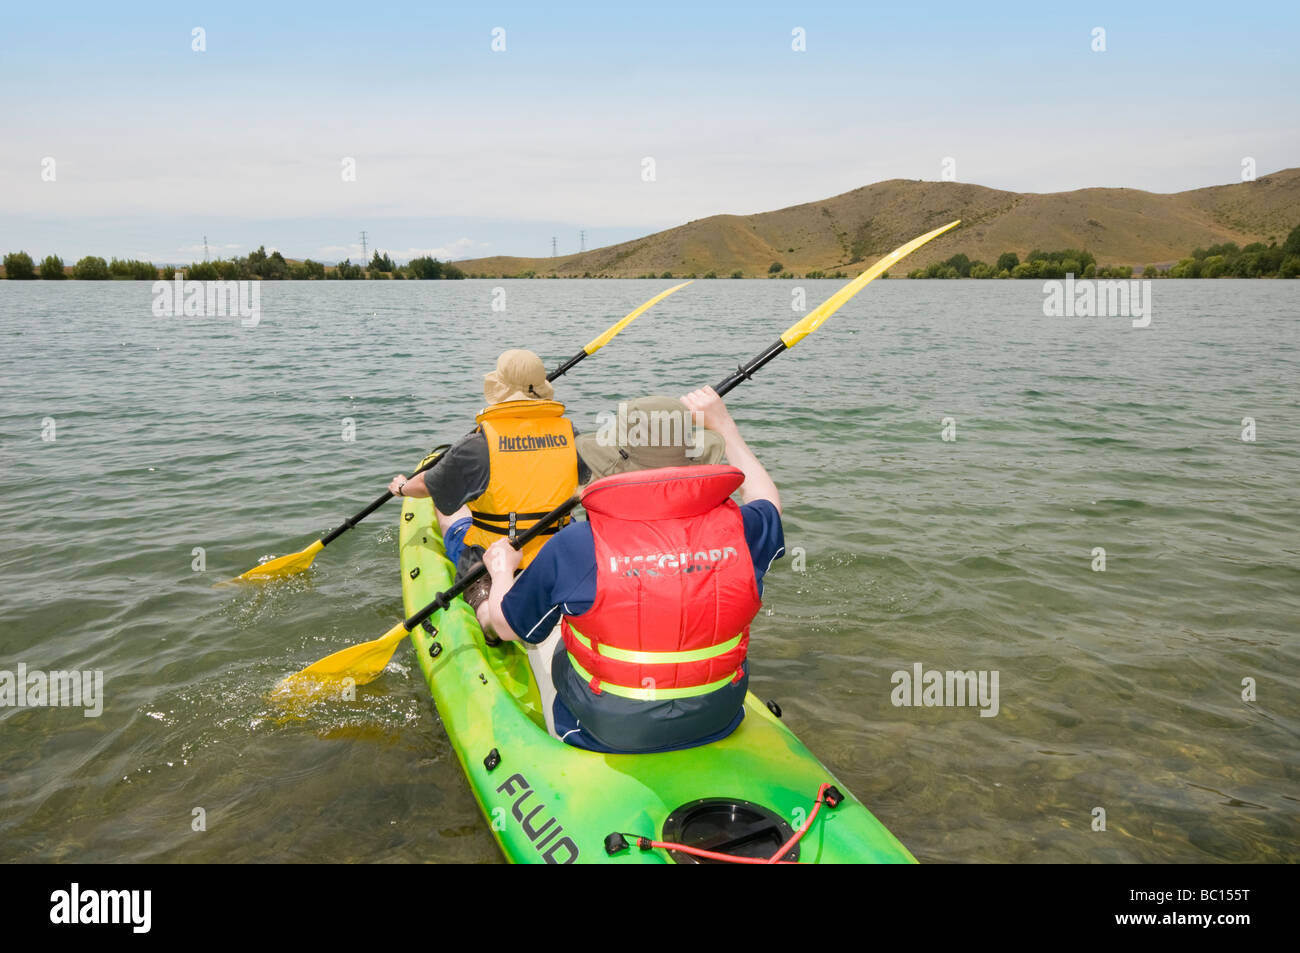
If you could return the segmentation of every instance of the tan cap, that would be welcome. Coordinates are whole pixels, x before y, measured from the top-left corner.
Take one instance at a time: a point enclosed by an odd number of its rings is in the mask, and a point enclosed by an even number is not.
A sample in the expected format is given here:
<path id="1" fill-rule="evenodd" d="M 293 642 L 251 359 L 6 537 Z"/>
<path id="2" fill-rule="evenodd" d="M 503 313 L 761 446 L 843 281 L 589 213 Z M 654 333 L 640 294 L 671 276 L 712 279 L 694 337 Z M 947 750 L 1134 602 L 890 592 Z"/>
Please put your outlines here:
<path id="1" fill-rule="evenodd" d="M 544 364 L 534 352 L 522 349 L 510 349 L 501 354 L 497 362 L 496 370 L 484 375 L 484 396 L 489 404 L 511 401 L 535 399 L 548 400 L 554 396 L 554 389 L 546 379 L 547 375 Z"/>
<path id="2" fill-rule="evenodd" d="M 725 444 L 720 434 L 695 425 L 689 410 L 680 399 L 663 396 L 650 396 L 619 404 L 617 416 L 606 412 L 599 415 L 600 426 L 595 434 L 585 433 L 578 436 L 575 443 L 578 453 L 591 470 L 594 478 L 633 471 L 694 465 L 712 465 L 722 462 Z"/>

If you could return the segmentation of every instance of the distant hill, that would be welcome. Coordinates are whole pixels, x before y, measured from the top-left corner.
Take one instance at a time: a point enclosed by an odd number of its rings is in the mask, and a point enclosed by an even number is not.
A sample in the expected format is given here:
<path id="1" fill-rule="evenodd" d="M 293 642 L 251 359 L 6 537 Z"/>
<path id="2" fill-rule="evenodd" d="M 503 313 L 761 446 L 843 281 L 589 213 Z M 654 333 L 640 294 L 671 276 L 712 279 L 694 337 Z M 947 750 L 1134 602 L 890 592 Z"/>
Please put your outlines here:
<path id="1" fill-rule="evenodd" d="M 963 225 L 908 258 L 907 271 L 961 253 L 992 264 L 1002 252 L 1012 251 L 1023 257 L 1033 249 L 1087 248 L 1100 263 L 1135 266 L 1173 264 L 1196 248 L 1225 242 L 1282 241 L 1300 221 L 1300 169 L 1288 169 L 1251 181 L 1164 195 L 1124 188 L 1093 188 L 1061 193 L 1012 193 L 964 183 L 888 180 L 819 201 L 747 216 L 715 215 L 637 239 L 576 254 L 548 258 L 492 257 L 456 262 L 468 275 L 511 276 L 533 271 L 536 275 L 632 277 L 648 274 L 703 275 L 711 271 L 724 278 L 738 270 L 748 277 L 765 276 L 774 261 L 793 273 L 858 269 L 913 237 L 957 217 Z"/>

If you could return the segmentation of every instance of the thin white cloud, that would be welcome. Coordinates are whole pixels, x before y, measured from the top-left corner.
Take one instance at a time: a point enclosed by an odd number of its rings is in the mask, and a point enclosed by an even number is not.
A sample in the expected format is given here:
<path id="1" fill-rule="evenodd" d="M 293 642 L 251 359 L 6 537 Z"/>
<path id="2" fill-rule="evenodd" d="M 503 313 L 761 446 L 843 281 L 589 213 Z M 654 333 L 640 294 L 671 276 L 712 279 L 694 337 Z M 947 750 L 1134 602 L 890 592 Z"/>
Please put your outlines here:
<path id="1" fill-rule="evenodd" d="M 382 242 L 369 244 L 365 255 L 370 256 L 377 252 L 388 255 L 395 262 L 406 263 L 415 258 L 427 256 L 447 261 L 479 256 L 474 253 L 490 247 L 490 243 L 467 237 L 461 237 L 438 247 L 420 246 L 410 246 L 399 249 L 385 247 Z M 361 245 L 320 245 L 314 254 L 330 262 L 350 257 L 355 263 L 360 261 L 362 254 Z"/>
<path id="2" fill-rule="evenodd" d="M 208 243 L 207 250 L 210 255 L 222 255 L 228 252 L 234 252 L 245 247 L 240 243 Z M 201 243 L 193 243 L 186 245 L 179 246 L 178 251 L 184 254 L 202 254 L 206 247 Z"/>
<path id="3" fill-rule="evenodd" d="M 415 257 L 429 256 L 445 261 L 479 256 L 473 253 L 489 247 L 489 243 L 463 236 L 437 248 L 420 248 L 412 247 L 401 250 L 384 250 L 396 261 L 408 262 Z"/>
<path id="4" fill-rule="evenodd" d="M 331 258 L 335 257 L 344 258 L 360 254 L 360 246 L 334 245 L 322 246 L 317 249 L 317 255 L 322 258 Z"/>

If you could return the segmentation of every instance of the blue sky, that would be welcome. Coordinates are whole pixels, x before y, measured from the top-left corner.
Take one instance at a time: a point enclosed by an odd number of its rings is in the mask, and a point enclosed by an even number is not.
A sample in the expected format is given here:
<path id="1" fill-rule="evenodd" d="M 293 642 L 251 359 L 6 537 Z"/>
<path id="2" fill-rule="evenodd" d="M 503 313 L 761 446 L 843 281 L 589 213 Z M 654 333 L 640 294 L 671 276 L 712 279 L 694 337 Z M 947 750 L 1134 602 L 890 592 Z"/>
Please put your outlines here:
<path id="1" fill-rule="evenodd" d="M 90 253 L 182 262 L 200 256 L 204 233 L 215 254 L 243 254 L 259 244 L 331 262 L 359 252 L 359 231 L 397 256 L 547 255 L 554 234 L 561 253 L 576 251 L 581 228 L 590 248 L 721 212 L 752 213 L 817 199 L 891 177 L 938 180 L 945 157 L 954 159 L 957 180 L 1020 191 L 1055 191 L 1102 185 L 1173 191 L 1236 181 L 1246 155 L 1264 172 L 1300 165 L 1300 56 L 1293 45 L 1300 19 L 1296 4 L 1213 4 L 976 4 L 660 3 L 646 4 L 238 4 L 27 5 L 6 10 L 0 41 L 0 83 L 5 115 L 0 145 L 0 245 L 72 259 Z M 356 181 L 342 181 L 343 158 L 356 160 Z M 1091 49 L 1096 26 L 1105 29 L 1105 52 Z M 806 34 L 806 51 L 791 49 L 796 27 Z M 205 52 L 191 49 L 196 26 L 204 30 Z M 505 50 L 491 49 L 494 28 L 504 29 Z M 655 160 L 654 181 L 641 177 L 645 157 Z M 40 178 L 46 159 L 54 159 L 54 182 Z"/>

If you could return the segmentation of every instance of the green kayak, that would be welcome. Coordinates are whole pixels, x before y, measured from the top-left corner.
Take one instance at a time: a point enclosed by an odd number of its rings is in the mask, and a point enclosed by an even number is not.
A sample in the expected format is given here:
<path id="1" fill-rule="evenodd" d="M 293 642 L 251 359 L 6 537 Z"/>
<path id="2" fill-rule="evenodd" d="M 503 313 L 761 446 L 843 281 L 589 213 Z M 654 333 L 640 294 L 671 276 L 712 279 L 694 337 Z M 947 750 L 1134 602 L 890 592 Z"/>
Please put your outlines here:
<path id="1" fill-rule="evenodd" d="M 705 746 L 657 754 L 601 754 L 570 747 L 547 733 L 541 700 L 525 650 L 517 642 L 488 647 L 471 609 L 460 597 L 411 635 L 417 659 L 447 733 L 492 832 L 508 862 L 524 863 L 638 863 L 709 862 L 709 858 L 673 849 L 648 846 L 652 840 L 735 857 L 769 858 L 803 827 L 808 829 L 781 857 L 801 863 L 915 863 L 910 853 L 751 692 L 746 699 L 746 718 L 730 736 Z M 430 499 L 405 499 L 399 529 L 404 604 L 409 617 L 449 587 L 455 575 L 434 522 Z M 814 805 L 828 785 L 826 803 Z"/>

